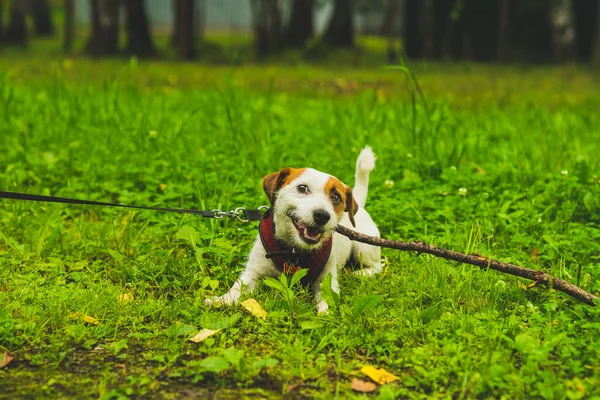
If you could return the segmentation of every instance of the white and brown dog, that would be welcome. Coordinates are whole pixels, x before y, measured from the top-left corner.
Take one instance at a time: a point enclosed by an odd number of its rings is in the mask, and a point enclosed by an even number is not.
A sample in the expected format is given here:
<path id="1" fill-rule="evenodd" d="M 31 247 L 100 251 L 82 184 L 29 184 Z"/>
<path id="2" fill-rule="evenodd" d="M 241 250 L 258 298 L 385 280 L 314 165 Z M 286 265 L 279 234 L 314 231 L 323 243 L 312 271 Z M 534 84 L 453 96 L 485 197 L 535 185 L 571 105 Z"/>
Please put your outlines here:
<path id="1" fill-rule="evenodd" d="M 382 271 L 381 252 L 379 247 L 351 241 L 335 231 L 336 225 L 353 226 L 361 233 L 379 237 L 379 230 L 364 208 L 368 191 L 369 173 L 375 168 L 375 157 L 370 147 L 365 147 L 357 158 L 354 190 L 331 175 L 309 168 L 286 168 L 266 176 L 263 180 L 263 187 L 271 203 L 271 208 L 261 222 L 259 233 L 252 249 L 245 269 L 227 294 L 204 300 L 207 305 L 221 304 L 230 305 L 237 303 L 244 287 L 247 293 L 251 293 L 265 276 L 276 276 L 282 273 L 293 274 L 298 268 L 309 268 L 308 274 L 300 281 L 304 284 L 312 283 L 319 314 L 327 311 L 328 305 L 321 297 L 321 283 L 328 274 L 332 274 L 332 290 L 339 294 L 337 272 L 349 262 L 360 264 L 363 268 L 355 272 L 361 275 L 370 275 Z"/>

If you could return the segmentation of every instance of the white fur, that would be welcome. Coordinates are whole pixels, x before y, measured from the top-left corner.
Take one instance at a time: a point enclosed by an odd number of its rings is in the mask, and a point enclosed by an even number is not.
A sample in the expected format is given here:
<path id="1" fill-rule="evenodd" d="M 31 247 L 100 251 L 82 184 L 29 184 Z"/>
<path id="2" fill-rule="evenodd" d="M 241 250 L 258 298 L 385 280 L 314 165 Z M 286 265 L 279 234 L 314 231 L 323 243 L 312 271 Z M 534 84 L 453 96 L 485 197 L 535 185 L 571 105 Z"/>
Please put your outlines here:
<path id="1" fill-rule="evenodd" d="M 334 231 L 338 224 L 354 229 L 361 233 L 373 236 L 379 236 L 379 230 L 364 207 L 367 198 L 369 173 L 375 167 L 375 157 L 370 147 L 366 147 L 361 151 L 356 164 L 356 179 L 353 195 L 359 207 L 354 217 L 357 227 L 352 227 L 348 214 L 344 212 L 339 221 L 328 193 L 325 193 L 324 187 L 331 175 L 312 169 L 307 169 L 293 181 L 279 190 L 273 211 L 277 239 L 295 248 L 316 251 L 333 233 L 333 241 L 331 254 L 322 272 L 313 284 L 314 294 L 318 313 L 327 312 L 328 305 L 321 297 L 321 285 L 324 278 L 330 273 L 332 274 L 332 289 L 339 294 L 337 274 L 352 256 L 364 268 L 355 272 L 363 277 L 381 272 L 383 265 L 381 261 L 381 251 L 379 247 L 351 241 L 346 237 Z M 275 277 L 280 273 L 272 260 L 265 258 L 266 252 L 258 235 L 249 256 L 246 268 L 227 294 L 204 300 L 207 305 L 221 304 L 232 305 L 238 302 L 243 290 L 250 294 L 265 276 Z M 318 243 L 310 245 L 301 239 L 289 215 L 292 215 L 300 221 L 310 225 L 313 213 L 316 208 L 330 212 L 331 218 L 324 227 L 324 231 Z M 307 185 L 310 190 L 309 194 L 300 193 L 297 189 L 298 185 Z"/>

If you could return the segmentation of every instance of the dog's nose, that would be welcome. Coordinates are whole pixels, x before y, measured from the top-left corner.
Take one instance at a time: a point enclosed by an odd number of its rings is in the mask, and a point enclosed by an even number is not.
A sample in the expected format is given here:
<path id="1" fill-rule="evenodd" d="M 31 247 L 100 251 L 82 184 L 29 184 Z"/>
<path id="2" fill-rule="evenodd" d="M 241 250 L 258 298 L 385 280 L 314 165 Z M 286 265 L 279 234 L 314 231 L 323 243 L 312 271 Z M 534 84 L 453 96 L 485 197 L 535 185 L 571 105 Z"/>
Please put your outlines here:
<path id="1" fill-rule="evenodd" d="M 316 224 L 319 225 L 324 225 L 329 221 L 331 217 L 329 213 L 324 210 L 321 209 L 313 211 L 313 218 Z"/>

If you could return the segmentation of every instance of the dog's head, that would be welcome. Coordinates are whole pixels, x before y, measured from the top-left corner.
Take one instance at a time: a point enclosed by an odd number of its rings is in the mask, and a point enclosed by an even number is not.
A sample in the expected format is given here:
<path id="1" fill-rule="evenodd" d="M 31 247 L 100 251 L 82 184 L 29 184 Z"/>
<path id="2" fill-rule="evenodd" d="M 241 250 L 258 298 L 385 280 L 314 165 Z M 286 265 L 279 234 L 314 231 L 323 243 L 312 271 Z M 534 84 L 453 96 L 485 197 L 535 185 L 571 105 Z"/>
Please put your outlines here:
<path id="1" fill-rule="evenodd" d="M 269 198 L 273 212 L 277 238 L 292 247 L 311 251 L 318 249 L 328 239 L 347 211 L 351 223 L 354 227 L 354 216 L 358 210 L 358 205 L 353 197 L 351 188 L 332 176 L 316 170 L 307 168 L 298 169 L 290 168 L 285 168 L 280 171 L 268 175 L 263 178 L 263 188 Z"/>

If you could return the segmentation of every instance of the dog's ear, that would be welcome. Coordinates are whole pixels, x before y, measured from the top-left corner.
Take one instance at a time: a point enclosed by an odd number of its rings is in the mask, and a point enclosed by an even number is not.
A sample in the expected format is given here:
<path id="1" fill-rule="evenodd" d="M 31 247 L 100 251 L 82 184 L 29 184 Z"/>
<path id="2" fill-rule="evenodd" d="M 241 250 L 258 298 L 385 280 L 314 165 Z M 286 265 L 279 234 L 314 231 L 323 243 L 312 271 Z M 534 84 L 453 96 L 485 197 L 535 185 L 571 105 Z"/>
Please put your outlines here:
<path id="1" fill-rule="evenodd" d="M 269 199 L 272 206 L 274 205 L 275 197 L 278 190 L 282 187 L 284 183 L 286 178 L 290 175 L 291 168 L 285 168 L 280 171 L 272 173 L 264 177 L 262 181 L 263 188 L 265 192 Z"/>
<path id="2" fill-rule="evenodd" d="M 346 189 L 346 203 L 345 210 L 343 211 L 347 212 L 351 223 L 354 228 L 355 226 L 355 221 L 354 217 L 357 212 L 359 207 L 357 203 L 352 194 L 352 190 L 349 186 Z"/>

